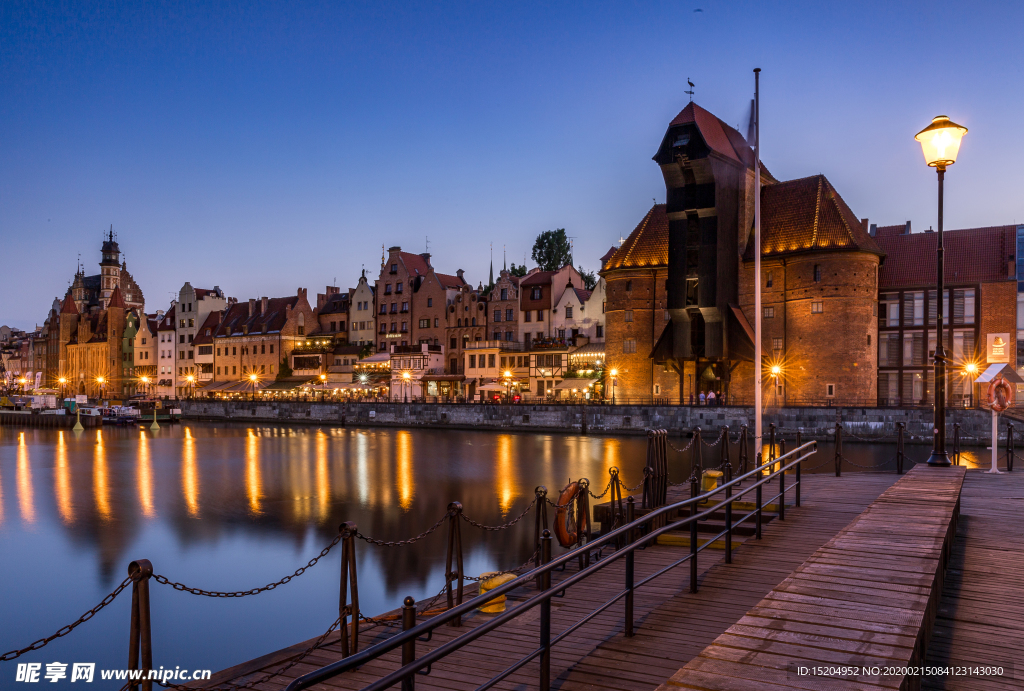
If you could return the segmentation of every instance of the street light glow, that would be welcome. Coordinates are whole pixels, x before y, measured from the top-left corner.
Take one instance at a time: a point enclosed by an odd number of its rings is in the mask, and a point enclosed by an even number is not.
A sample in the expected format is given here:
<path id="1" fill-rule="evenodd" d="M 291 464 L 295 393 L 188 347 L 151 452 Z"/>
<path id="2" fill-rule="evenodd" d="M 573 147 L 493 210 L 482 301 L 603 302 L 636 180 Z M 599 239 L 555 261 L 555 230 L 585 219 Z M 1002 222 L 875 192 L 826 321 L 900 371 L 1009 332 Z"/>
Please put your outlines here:
<path id="1" fill-rule="evenodd" d="M 972 375 L 976 374 L 978 371 L 978 367 L 977 363 L 973 362 L 969 362 L 965 365 L 964 369 L 967 374 Z"/>
<path id="2" fill-rule="evenodd" d="M 771 374 L 776 377 L 780 375 L 781 371 L 781 367 L 778 365 L 772 365 L 770 369 Z"/>
<path id="3" fill-rule="evenodd" d="M 258 376 L 254 373 L 249 376 L 250 381 L 255 382 L 258 380 Z"/>
<path id="4" fill-rule="evenodd" d="M 617 369 L 612 369 L 610 373 L 612 377 L 616 377 L 618 373 Z"/>
<path id="5" fill-rule="evenodd" d="M 967 128 L 952 122 L 947 116 L 941 115 L 935 117 L 930 125 L 916 135 L 915 139 L 920 142 L 927 165 L 933 167 L 944 168 L 955 163 L 963 136 L 967 133 Z"/>
<path id="6" fill-rule="evenodd" d="M 105 382 L 105 378 L 102 376 L 98 376 L 96 379 L 97 382 L 101 384 L 102 384 Z"/>

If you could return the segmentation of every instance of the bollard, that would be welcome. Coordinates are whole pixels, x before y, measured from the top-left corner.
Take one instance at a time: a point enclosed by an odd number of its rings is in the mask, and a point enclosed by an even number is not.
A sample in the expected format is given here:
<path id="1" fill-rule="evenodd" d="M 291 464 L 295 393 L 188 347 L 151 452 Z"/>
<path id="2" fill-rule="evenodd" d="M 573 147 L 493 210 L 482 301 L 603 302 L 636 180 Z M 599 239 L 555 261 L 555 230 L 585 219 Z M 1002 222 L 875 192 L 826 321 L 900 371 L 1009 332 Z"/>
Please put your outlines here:
<path id="1" fill-rule="evenodd" d="M 953 428 L 954 428 L 953 437 L 953 465 L 959 466 L 961 459 L 960 448 L 959 423 L 954 423 Z"/>
<path id="2" fill-rule="evenodd" d="M 625 637 L 632 637 L 634 633 L 633 611 L 634 607 L 634 558 L 635 550 L 630 550 L 625 557 Z M 629 496 L 626 503 L 626 524 L 631 526 L 635 518 L 635 501 L 633 497 Z M 628 531 L 626 537 L 627 542 L 631 545 L 636 538 L 632 526 Z"/>
<path id="3" fill-rule="evenodd" d="M 339 605 L 339 631 L 343 657 L 347 657 L 358 651 L 358 642 L 359 608 L 355 543 L 357 528 L 356 524 L 352 522 L 344 522 L 339 527 L 342 537 L 342 546 Z M 348 619 L 351 615 L 352 620 L 351 631 L 349 630 Z"/>
<path id="4" fill-rule="evenodd" d="M 447 605 L 448 609 L 462 604 L 464 588 L 463 556 L 461 538 L 461 515 L 463 508 L 462 504 L 457 501 L 448 504 L 448 533 L 446 563 L 445 586 Z M 448 622 L 449 626 L 457 627 L 461 626 L 461 615 Z M 457 589 L 453 595 L 452 582 L 457 579 Z M 458 572 L 452 572 L 453 559 Z"/>
<path id="5" fill-rule="evenodd" d="M 148 671 L 153 669 L 149 589 L 149 580 L 153 574 L 153 567 L 149 560 L 142 559 L 130 562 L 127 572 L 132 580 L 132 597 L 130 627 L 129 670 L 143 670 L 143 677 L 148 677 Z M 134 690 L 140 687 L 145 691 L 152 691 L 152 680 L 145 678 L 140 683 L 130 683 L 129 688 Z"/>
<path id="6" fill-rule="evenodd" d="M 551 607 L 551 599 L 547 598 L 541 602 L 540 629 L 539 643 L 542 651 L 540 657 L 540 671 L 539 688 L 543 691 L 550 691 Z M 552 538 L 549 530 L 544 530 L 542 537 L 542 564 L 548 564 L 551 559 L 551 544 Z M 541 591 L 548 591 L 551 587 L 551 569 L 547 569 L 540 575 L 541 583 Z"/>
<path id="7" fill-rule="evenodd" d="M 690 515 L 691 519 L 690 526 L 690 585 L 689 589 L 691 593 L 697 593 L 697 552 L 698 530 L 697 522 L 693 517 L 698 513 L 699 509 L 696 502 L 690 504 Z M 699 490 L 699 485 L 698 476 L 692 474 L 690 479 L 691 489 L 691 498 L 698 496 Z"/>
<path id="8" fill-rule="evenodd" d="M 404 632 L 416 626 L 416 610 L 415 601 L 411 596 L 407 596 L 403 601 L 402 614 L 402 628 Z M 402 644 L 402 665 L 403 667 L 412 663 L 415 659 L 415 649 L 416 639 L 413 638 Z M 411 674 L 402 680 L 402 691 L 414 691 L 415 687 L 415 674 Z"/>
<path id="9" fill-rule="evenodd" d="M 609 469 L 610 478 L 609 489 L 609 512 L 612 514 L 611 531 L 623 525 L 625 515 L 622 494 L 622 489 L 619 474 L 619 469 L 614 466 Z M 616 540 L 616 549 L 621 548 L 624 543 L 624 539 L 620 538 Z"/>

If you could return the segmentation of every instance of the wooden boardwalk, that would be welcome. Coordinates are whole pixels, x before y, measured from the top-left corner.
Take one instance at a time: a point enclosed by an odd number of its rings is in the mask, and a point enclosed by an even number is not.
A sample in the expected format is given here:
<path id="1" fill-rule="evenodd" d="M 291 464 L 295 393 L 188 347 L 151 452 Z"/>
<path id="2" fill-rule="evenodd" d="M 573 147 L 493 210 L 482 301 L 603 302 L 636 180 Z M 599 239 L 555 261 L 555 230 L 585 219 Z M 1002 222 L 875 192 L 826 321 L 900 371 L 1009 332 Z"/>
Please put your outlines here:
<path id="1" fill-rule="evenodd" d="M 899 478 L 894 474 L 851 473 L 841 477 L 805 474 L 801 509 L 789 508 L 785 522 L 774 520 L 765 527 L 763 540 L 748 539 L 734 551 L 734 564 L 724 564 L 722 551 L 710 549 L 700 552 L 700 592 L 688 593 L 688 567 L 684 565 L 637 591 L 635 606 L 636 636 L 624 638 L 621 602 L 593 620 L 555 647 L 552 656 L 553 687 L 563 689 L 653 690 L 737 621 Z M 416 678 L 417 689 L 473 689 L 537 645 L 539 607 L 434 665 L 430 675 Z M 618 561 L 552 603 L 552 636 L 559 633 L 617 592 L 623 584 L 623 563 Z M 215 674 L 212 681 L 217 684 L 244 684 L 279 669 L 312 644 L 310 640 Z M 318 649 L 280 675 L 253 686 L 257 689 L 282 689 L 294 678 L 341 658 L 336 634 Z M 335 678 L 316 688 L 357 689 L 399 667 L 397 650 L 355 671 Z M 680 547 L 658 545 L 636 553 L 637 581 L 686 554 Z M 417 644 L 418 654 L 438 646 L 493 616 L 475 612 L 461 628 L 441 627 L 430 642 Z M 505 689 L 537 688 L 537 662 L 533 662 L 494 688 Z M 396 629 L 379 627 L 361 632 L 361 649 L 394 634 Z M 536 592 L 529 586 L 509 601 L 511 606 Z"/>
<path id="2" fill-rule="evenodd" d="M 722 691 L 793 689 L 920 689 L 920 676 L 884 672 L 886 666 L 922 665 L 937 610 L 946 567 L 954 539 L 965 467 L 935 468 L 916 466 L 779 584 L 769 594 L 660 688 L 666 691 L 682 688 Z M 848 666 L 862 671 L 851 674 L 831 672 L 818 677 L 799 673 L 800 668 Z M 880 671 L 863 672 L 864 665 L 876 667 Z"/>
<path id="3" fill-rule="evenodd" d="M 959 690 L 1024 689 L 1024 474 L 1019 467 L 1016 472 L 995 476 L 976 470 L 969 470 L 963 488 L 961 515 L 955 544 L 927 656 L 927 664 L 941 666 L 1004 666 L 1004 676 L 998 679 L 969 676 L 926 677 L 922 688 Z"/>

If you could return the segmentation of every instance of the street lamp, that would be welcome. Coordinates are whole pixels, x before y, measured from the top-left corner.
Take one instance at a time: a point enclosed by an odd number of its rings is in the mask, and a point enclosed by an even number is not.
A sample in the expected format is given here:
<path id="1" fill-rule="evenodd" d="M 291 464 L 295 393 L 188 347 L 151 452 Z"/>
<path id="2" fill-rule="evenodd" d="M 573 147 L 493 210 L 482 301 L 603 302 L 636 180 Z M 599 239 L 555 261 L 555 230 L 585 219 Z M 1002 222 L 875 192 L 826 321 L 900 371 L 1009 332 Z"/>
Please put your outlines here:
<path id="1" fill-rule="evenodd" d="M 106 380 L 104 376 L 99 376 L 95 379 L 100 386 L 100 399 L 102 400 L 105 395 L 105 386 Z"/>
<path id="2" fill-rule="evenodd" d="M 147 388 L 150 381 L 148 376 L 141 376 L 139 380 L 143 385 L 143 389 Z"/>
<path id="3" fill-rule="evenodd" d="M 60 385 L 61 389 L 61 397 L 62 401 L 61 405 L 63 408 L 63 401 L 65 397 L 65 386 L 68 380 L 64 377 L 59 377 L 58 381 Z"/>
<path id="4" fill-rule="evenodd" d="M 408 390 L 411 376 L 409 372 L 405 371 L 407 372 L 403 372 L 402 377 L 404 381 L 404 388 L 403 386 L 404 394 L 404 402 L 408 404 Z"/>
<path id="5" fill-rule="evenodd" d="M 916 135 L 915 139 L 920 142 L 927 165 L 936 168 L 938 183 L 937 243 L 937 333 L 934 363 L 935 398 L 934 404 L 933 451 L 927 462 L 929 466 L 946 467 L 951 465 L 945 446 L 945 424 L 946 388 L 945 377 L 946 355 L 943 345 L 944 337 L 944 296 L 943 201 L 944 178 L 946 167 L 955 163 L 962 138 L 968 129 L 954 123 L 945 115 L 934 117 L 931 124 Z"/>
<path id="6" fill-rule="evenodd" d="M 974 385 L 974 381 L 978 374 L 979 368 L 977 362 L 972 361 L 965 364 L 964 369 L 964 374 L 968 379 L 970 383 L 970 392 L 971 390 L 969 401 L 971 407 L 973 407 Z"/>
<path id="7" fill-rule="evenodd" d="M 506 388 L 506 403 L 510 402 L 511 398 L 512 372 L 507 370 L 504 372 L 504 376 Z"/>
<path id="8" fill-rule="evenodd" d="M 617 379 L 618 370 L 613 368 L 610 372 L 612 379 L 612 404 L 614 405 L 616 401 L 616 393 Z"/>
<path id="9" fill-rule="evenodd" d="M 319 377 L 321 384 L 322 389 L 321 396 L 321 402 L 324 402 L 325 398 L 325 391 L 327 376 L 324 374 L 320 374 Z"/>
<path id="10" fill-rule="evenodd" d="M 195 379 L 194 375 L 190 374 L 186 376 L 186 381 L 189 387 L 189 398 L 191 399 L 194 394 L 194 385 Z"/>
<path id="11" fill-rule="evenodd" d="M 249 378 L 251 385 L 251 400 L 254 400 L 255 388 L 258 381 L 258 375 L 254 373 L 249 374 Z"/>

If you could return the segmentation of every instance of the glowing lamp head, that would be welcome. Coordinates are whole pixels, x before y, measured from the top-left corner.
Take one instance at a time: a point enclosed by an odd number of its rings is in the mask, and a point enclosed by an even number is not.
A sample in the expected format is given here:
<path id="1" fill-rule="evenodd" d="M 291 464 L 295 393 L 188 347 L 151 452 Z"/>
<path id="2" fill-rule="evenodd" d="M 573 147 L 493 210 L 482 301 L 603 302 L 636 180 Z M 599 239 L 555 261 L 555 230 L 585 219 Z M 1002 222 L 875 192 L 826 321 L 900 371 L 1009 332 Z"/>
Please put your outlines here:
<path id="1" fill-rule="evenodd" d="M 943 169 L 956 161 L 962 138 L 968 132 L 967 128 L 952 122 L 947 116 L 941 115 L 935 117 L 930 125 L 916 135 L 915 139 L 920 142 L 927 165 Z"/>
<path id="2" fill-rule="evenodd" d="M 191 383 L 194 381 L 194 377 L 193 375 L 190 375 L 186 376 L 186 381 L 190 383 Z"/>
<path id="3" fill-rule="evenodd" d="M 512 375 L 510 371 L 505 371 L 504 373 L 504 377 L 507 378 L 511 378 Z"/>
<path id="4" fill-rule="evenodd" d="M 255 382 L 258 380 L 258 376 L 254 373 L 252 374 L 250 374 L 249 378 L 251 382 Z"/>
<path id="5" fill-rule="evenodd" d="M 612 377 L 616 377 L 618 373 L 618 370 L 616 369 L 612 369 L 610 372 L 610 373 Z"/>
<path id="6" fill-rule="evenodd" d="M 98 383 L 102 384 L 105 382 L 105 378 L 102 376 L 98 376 L 96 380 Z M 21 381 L 24 383 L 24 380 Z"/>
<path id="7" fill-rule="evenodd" d="M 408 380 L 412 377 L 411 376 L 409 372 L 404 372 L 402 376 L 404 378 L 402 379 Z"/>
<path id="8" fill-rule="evenodd" d="M 62 385 L 66 384 L 66 380 L 67 381 L 65 377 L 60 377 L 58 381 Z"/>
<path id="9" fill-rule="evenodd" d="M 965 365 L 965 372 L 970 375 L 975 375 L 978 371 L 978 366 L 975 362 L 970 362 Z"/>
<path id="10" fill-rule="evenodd" d="M 771 374 L 776 377 L 780 375 L 781 373 L 781 367 L 778 365 L 773 365 L 770 369 Z"/>
<path id="11" fill-rule="evenodd" d="M 142 376 L 141 378 L 140 376 L 140 381 L 144 384 L 148 384 L 150 379 L 146 376 Z M 63 379 L 62 382 L 63 384 Z"/>
<path id="12" fill-rule="evenodd" d="M 326 381 L 326 375 L 322 374 L 318 376 L 322 382 L 325 381 Z"/>
<path id="13" fill-rule="evenodd" d="M 23 385 L 25 384 L 27 380 L 23 377 L 19 379 L 19 383 Z"/>

